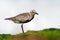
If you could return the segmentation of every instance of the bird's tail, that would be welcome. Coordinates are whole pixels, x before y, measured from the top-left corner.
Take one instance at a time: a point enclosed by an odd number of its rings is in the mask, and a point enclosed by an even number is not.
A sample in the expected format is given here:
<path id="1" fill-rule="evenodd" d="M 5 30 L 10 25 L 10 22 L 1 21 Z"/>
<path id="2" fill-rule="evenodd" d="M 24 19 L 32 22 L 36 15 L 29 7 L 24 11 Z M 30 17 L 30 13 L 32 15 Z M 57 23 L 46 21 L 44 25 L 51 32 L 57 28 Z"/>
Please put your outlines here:
<path id="1" fill-rule="evenodd" d="M 5 18 L 5 20 L 15 20 L 15 17 L 11 17 L 9 18 Z"/>
<path id="2" fill-rule="evenodd" d="M 13 18 L 5 18 L 5 20 L 11 20 Z"/>
<path id="3" fill-rule="evenodd" d="M 15 17 L 11 17 L 9 18 L 5 18 L 5 20 L 13 20 L 14 18 Z"/>

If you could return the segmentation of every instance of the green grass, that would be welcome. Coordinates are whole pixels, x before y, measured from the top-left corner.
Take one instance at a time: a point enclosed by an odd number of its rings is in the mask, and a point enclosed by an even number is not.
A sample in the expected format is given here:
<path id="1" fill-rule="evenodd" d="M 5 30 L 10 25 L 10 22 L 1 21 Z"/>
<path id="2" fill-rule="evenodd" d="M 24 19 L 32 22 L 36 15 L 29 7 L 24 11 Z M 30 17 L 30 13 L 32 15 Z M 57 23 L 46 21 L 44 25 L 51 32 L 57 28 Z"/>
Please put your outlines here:
<path id="1" fill-rule="evenodd" d="M 60 29 L 54 28 L 49 28 L 51 29 L 46 29 L 38 31 L 32 31 L 34 30 L 28 31 L 24 34 L 28 35 L 32 34 L 33 35 L 44 36 L 48 38 L 50 40 L 60 40 Z M 13 36 L 14 35 L 6 34 L 0 34 L 0 40 L 11 40 L 11 39 Z M 21 33 L 16 35 L 14 36 L 23 36 L 23 34 Z"/>
<path id="2" fill-rule="evenodd" d="M 12 35 L 8 34 L 0 34 L 0 40 L 11 40 Z"/>

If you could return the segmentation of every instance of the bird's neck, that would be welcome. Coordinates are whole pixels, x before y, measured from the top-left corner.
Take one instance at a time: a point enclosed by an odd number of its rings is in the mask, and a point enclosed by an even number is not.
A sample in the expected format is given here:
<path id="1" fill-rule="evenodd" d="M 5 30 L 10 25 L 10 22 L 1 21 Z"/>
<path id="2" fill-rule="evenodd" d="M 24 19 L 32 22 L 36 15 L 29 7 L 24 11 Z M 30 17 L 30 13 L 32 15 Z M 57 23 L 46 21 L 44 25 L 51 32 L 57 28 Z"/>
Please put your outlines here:
<path id="1" fill-rule="evenodd" d="M 31 16 L 35 16 L 35 13 L 30 12 L 30 14 Z"/>

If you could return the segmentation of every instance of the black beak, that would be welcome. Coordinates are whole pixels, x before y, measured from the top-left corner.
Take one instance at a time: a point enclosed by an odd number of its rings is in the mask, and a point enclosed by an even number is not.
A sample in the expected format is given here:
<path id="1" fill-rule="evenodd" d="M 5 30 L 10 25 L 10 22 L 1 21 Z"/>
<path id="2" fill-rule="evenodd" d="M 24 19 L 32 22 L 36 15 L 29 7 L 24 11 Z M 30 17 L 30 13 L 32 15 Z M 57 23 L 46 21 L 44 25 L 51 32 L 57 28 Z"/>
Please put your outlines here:
<path id="1" fill-rule="evenodd" d="M 38 16 L 38 13 L 34 13 L 37 14 Z"/>

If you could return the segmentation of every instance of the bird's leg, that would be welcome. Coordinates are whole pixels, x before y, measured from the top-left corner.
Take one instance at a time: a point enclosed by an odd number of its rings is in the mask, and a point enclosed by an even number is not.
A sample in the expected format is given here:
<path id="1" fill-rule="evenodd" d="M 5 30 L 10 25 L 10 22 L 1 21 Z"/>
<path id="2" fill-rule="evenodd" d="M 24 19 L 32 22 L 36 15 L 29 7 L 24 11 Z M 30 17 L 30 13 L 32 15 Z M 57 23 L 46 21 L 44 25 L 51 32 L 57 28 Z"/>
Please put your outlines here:
<path id="1" fill-rule="evenodd" d="M 23 34 L 24 34 L 23 23 L 21 26 Z"/>

